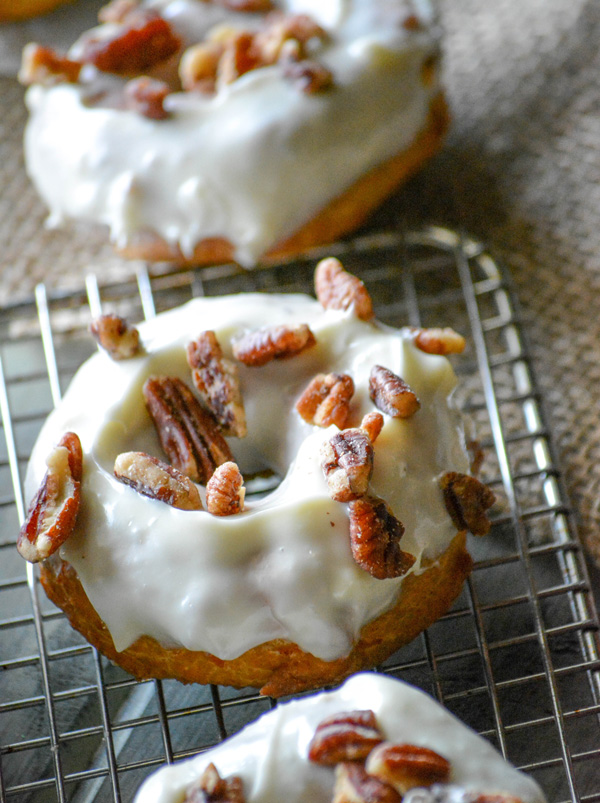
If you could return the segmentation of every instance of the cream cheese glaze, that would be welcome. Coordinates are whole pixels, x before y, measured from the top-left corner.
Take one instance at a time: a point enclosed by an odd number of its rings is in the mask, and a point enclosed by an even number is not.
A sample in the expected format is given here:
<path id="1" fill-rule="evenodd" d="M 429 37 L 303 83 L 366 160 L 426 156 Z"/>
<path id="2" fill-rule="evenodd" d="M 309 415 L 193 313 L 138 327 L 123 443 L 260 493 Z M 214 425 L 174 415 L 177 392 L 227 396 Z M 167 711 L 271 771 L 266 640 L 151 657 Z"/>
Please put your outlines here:
<path id="1" fill-rule="evenodd" d="M 128 245 L 141 233 L 152 230 L 189 257 L 200 240 L 221 236 L 233 244 L 237 261 L 250 267 L 268 250 L 295 232 L 361 176 L 410 145 L 425 125 L 432 98 L 440 91 L 436 80 L 425 86 L 421 67 L 436 51 L 432 10 L 427 0 L 281 0 L 275 4 L 286 12 L 309 13 L 331 34 L 317 58 L 334 73 L 333 89 L 306 95 L 284 78 L 278 64 L 249 72 L 211 96 L 176 91 L 165 99 L 170 118 L 155 122 L 133 112 L 91 105 L 85 101 L 103 87 L 120 85 L 121 78 L 100 74 L 88 64 L 78 85 L 32 86 L 26 96 L 31 115 L 24 139 L 28 172 L 50 210 L 49 223 L 56 225 L 72 217 L 106 224 L 119 248 Z M 202 0 L 146 0 L 145 4 L 159 10 L 188 45 L 202 37 L 208 28 L 226 19 L 249 28 L 253 14 L 233 14 Z M 407 30 L 401 22 L 416 10 L 424 25 L 418 30 Z M 81 44 L 76 42 L 69 55 L 76 58 Z"/>
<path id="2" fill-rule="evenodd" d="M 159 770 L 143 783 L 135 799 L 135 803 L 181 803 L 189 786 L 198 779 L 207 765 L 212 761 L 222 777 L 237 775 L 242 777 L 246 801 L 250 803 L 279 803 L 283 800 L 302 803 L 308 799 L 316 803 L 331 803 L 334 773 L 331 768 L 314 765 L 307 759 L 308 745 L 318 724 L 327 717 L 341 712 L 362 709 L 372 709 L 387 741 L 424 746 L 439 753 L 451 762 L 451 785 L 456 787 L 454 801 L 460 802 L 459 790 L 509 794 L 517 797 L 524 803 L 544 803 L 544 793 L 534 781 L 508 764 L 490 744 L 461 722 L 425 693 L 401 681 L 375 674 L 365 673 L 351 678 L 338 690 L 279 705 L 224 743 L 196 757 Z"/>
<path id="3" fill-rule="evenodd" d="M 388 418 L 376 442 L 371 492 L 385 499 L 407 529 L 401 545 L 418 558 L 412 571 L 421 572 L 423 560 L 436 561 L 456 535 L 437 481 L 445 471 L 469 472 L 460 417 L 450 399 L 457 380 L 447 358 L 423 353 L 413 345 L 410 332 L 360 320 L 350 311 L 324 310 L 317 301 L 302 295 L 241 294 L 227 297 L 198 299 L 140 325 L 144 354 L 118 363 L 100 351 L 81 367 L 56 410 L 50 415 L 35 446 L 28 470 L 26 491 L 32 496 L 43 476 L 46 456 L 67 430 L 80 435 L 84 453 L 82 500 L 76 530 L 59 552 L 76 569 L 86 593 L 111 632 L 117 650 L 123 650 L 141 634 L 152 635 L 162 643 L 207 651 L 222 659 L 232 659 L 253 646 L 283 636 L 321 659 L 332 660 L 348 653 L 362 626 L 395 603 L 403 578 L 377 580 L 355 564 L 350 553 L 347 505 L 331 500 L 320 464 L 319 447 L 337 428 L 322 429 L 303 422 L 293 405 L 316 372 L 349 372 L 357 386 L 350 413 L 357 422 L 374 407 L 368 396 L 369 371 L 379 363 L 400 374 L 418 395 L 422 408 L 409 420 Z M 255 368 L 239 367 L 248 423 L 248 438 L 228 440 L 243 474 L 269 467 L 285 478 L 277 489 L 259 500 L 248 498 L 244 513 L 221 519 L 203 511 L 182 511 L 143 496 L 116 480 L 112 472 L 116 455 L 138 449 L 160 457 L 162 453 L 143 400 L 142 385 L 149 375 L 170 374 L 191 382 L 184 347 L 204 329 L 214 329 L 226 355 L 231 357 L 230 339 L 237 334 L 269 323 L 309 323 L 318 343 L 296 357 Z"/>

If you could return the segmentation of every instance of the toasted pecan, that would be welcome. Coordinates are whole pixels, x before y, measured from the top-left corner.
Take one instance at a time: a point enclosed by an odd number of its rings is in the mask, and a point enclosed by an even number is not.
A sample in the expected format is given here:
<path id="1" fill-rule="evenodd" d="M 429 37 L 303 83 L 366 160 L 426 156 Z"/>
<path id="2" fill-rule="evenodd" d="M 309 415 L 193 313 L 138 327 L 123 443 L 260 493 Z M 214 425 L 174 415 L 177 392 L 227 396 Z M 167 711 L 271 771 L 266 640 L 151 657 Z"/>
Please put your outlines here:
<path id="1" fill-rule="evenodd" d="M 366 493 L 373 469 L 373 447 L 370 439 L 366 433 L 358 428 L 350 428 L 337 433 L 321 445 L 321 463 L 331 497 L 336 501 L 347 502 Z"/>
<path id="2" fill-rule="evenodd" d="M 465 338 L 450 327 L 442 328 L 412 328 L 415 345 L 422 351 L 430 354 L 443 355 L 455 354 L 463 352 L 466 344 Z"/>
<path id="3" fill-rule="evenodd" d="M 369 393 L 370 397 L 379 410 L 395 418 L 407 418 L 413 415 L 420 407 L 420 403 L 415 393 L 402 378 L 390 370 L 380 365 L 374 365 L 371 371 L 369 379 Z"/>
<path id="4" fill-rule="evenodd" d="M 334 789 L 332 803 L 400 803 L 401 797 L 394 788 L 367 773 L 362 764 L 355 762 L 343 762 L 336 765 Z"/>
<path id="5" fill-rule="evenodd" d="M 202 502 L 197 488 L 189 478 L 175 468 L 154 457 L 143 452 L 126 452 L 117 456 L 114 466 L 114 476 L 125 484 L 130 486 L 140 494 L 165 503 L 173 507 L 184 510 L 202 510 Z"/>
<path id="6" fill-rule="evenodd" d="M 323 427 L 327 427 L 334 423 L 340 430 L 345 426 L 349 412 L 350 401 L 354 393 L 354 382 L 348 374 L 329 373 L 329 374 L 317 374 L 305 389 L 296 403 L 296 409 L 302 418 L 308 423 Z"/>
<path id="7" fill-rule="evenodd" d="M 383 427 L 384 420 L 382 414 L 378 412 L 373 411 L 366 414 L 361 421 L 360 428 L 369 438 L 372 444 L 373 442 L 374 444 Z"/>
<path id="8" fill-rule="evenodd" d="M 223 357 L 222 349 L 214 332 L 209 330 L 200 334 L 197 339 L 187 345 L 187 359 L 192 372 L 193 381 L 204 402 L 216 418 L 224 434 L 230 436 L 245 437 L 247 433 L 246 419 L 237 366 L 234 362 Z"/>
<path id="9" fill-rule="evenodd" d="M 322 306 L 326 309 L 338 309 L 345 310 L 353 307 L 355 315 L 362 320 L 370 320 L 373 316 L 373 311 L 371 298 L 363 282 L 355 276 L 344 270 L 340 261 L 333 257 L 322 259 L 317 265 L 314 278 L 316 295 Z"/>
<path id="10" fill-rule="evenodd" d="M 40 84 L 44 86 L 49 86 L 61 83 L 77 83 L 82 66 L 80 61 L 71 59 L 59 54 L 51 48 L 34 43 L 29 43 L 23 49 L 21 65 L 18 75 L 19 82 L 26 86 L 34 84 Z"/>
<path id="11" fill-rule="evenodd" d="M 147 408 L 153 420 L 163 449 L 175 467 L 195 482 L 206 483 L 218 465 L 233 459 L 230 449 L 220 432 L 214 416 L 202 407 L 186 384 L 177 377 L 162 376 L 149 378 L 144 385 L 143 390 Z"/>
<path id="12" fill-rule="evenodd" d="M 168 22 L 153 10 L 138 8 L 127 14 L 112 36 L 90 36 L 83 42 L 81 52 L 81 61 L 94 64 L 100 71 L 122 75 L 139 75 L 173 55 L 179 48 L 181 43 Z"/>
<path id="13" fill-rule="evenodd" d="M 474 477 L 457 472 L 447 472 L 441 477 L 440 484 L 443 492 L 446 508 L 458 530 L 468 530 L 475 535 L 485 535 L 489 531 L 491 524 L 485 512 L 495 503 L 495 495 L 487 486 Z"/>
<path id="14" fill-rule="evenodd" d="M 182 803 L 245 803 L 242 778 L 238 776 L 231 776 L 227 778 L 221 778 L 214 764 L 210 763 L 206 768 L 200 778 L 187 789 L 186 795 Z"/>
<path id="15" fill-rule="evenodd" d="M 380 731 L 373 711 L 367 709 L 342 712 L 328 717 L 319 723 L 308 747 L 308 756 L 310 761 L 325 765 L 334 765 L 342 761 L 352 761 L 365 759 L 374 747 L 383 741 L 383 737 Z"/>
<path id="16" fill-rule="evenodd" d="M 248 332 L 232 341 L 234 357 L 248 366 L 257 367 L 264 365 L 273 359 L 283 359 L 295 356 L 314 345 L 316 341 L 314 335 L 307 324 L 298 324 L 291 327 L 284 325 L 271 326 Z"/>
<path id="17" fill-rule="evenodd" d="M 436 752 L 428 748 L 409 744 L 393 744 L 389 742 L 383 742 L 374 749 L 367 758 L 365 768 L 367 772 L 394 787 L 402 796 L 411 789 L 417 787 L 428 787 L 436 783 L 446 783 L 450 777 L 451 766 L 448 760 Z"/>
<path id="18" fill-rule="evenodd" d="M 384 579 L 403 576 L 415 562 L 415 557 L 401 549 L 400 541 L 404 533 L 404 526 L 395 516 L 385 501 L 377 497 L 363 496 L 351 501 L 349 506 L 350 526 L 350 543 L 353 557 L 356 563 L 377 579 Z"/>
<path id="19" fill-rule="evenodd" d="M 217 467 L 207 484 L 206 491 L 207 508 L 209 513 L 218 516 L 228 516 L 237 514 L 243 510 L 245 493 L 242 475 L 236 463 L 229 461 Z"/>
<path id="20" fill-rule="evenodd" d="M 70 536 L 75 526 L 80 504 L 80 491 L 83 469 L 83 458 L 81 444 L 78 436 L 72 432 L 67 432 L 51 452 L 47 459 L 47 471 L 36 494 L 31 503 L 17 540 L 17 548 L 22 557 L 33 563 L 43 560 L 53 554 Z"/>
<path id="21" fill-rule="evenodd" d="M 100 346 L 104 350 L 115 360 L 121 360 L 131 358 L 140 352 L 139 333 L 136 327 L 131 325 L 122 317 L 112 314 L 104 314 L 93 320 L 90 326 L 90 332 Z"/>

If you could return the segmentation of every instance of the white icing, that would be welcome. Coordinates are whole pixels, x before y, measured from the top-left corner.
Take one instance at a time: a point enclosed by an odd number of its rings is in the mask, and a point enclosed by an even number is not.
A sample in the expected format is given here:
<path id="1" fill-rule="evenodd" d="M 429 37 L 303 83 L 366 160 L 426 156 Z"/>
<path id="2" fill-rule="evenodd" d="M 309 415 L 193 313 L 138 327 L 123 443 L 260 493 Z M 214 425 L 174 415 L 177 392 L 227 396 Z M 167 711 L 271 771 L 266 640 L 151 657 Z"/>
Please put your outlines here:
<path id="1" fill-rule="evenodd" d="M 434 560 L 445 550 L 455 533 L 438 484 L 439 475 L 447 470 L 469 471 L 459 416 L 448 401 L 457 380 L 446 358 L 419 352 L 408 332 L 361 321 L 350 312 L 323 311 L 319 303 L 302 295 L 244 295 L 198 299 L 139 326 L 145 355 L 118 362 L 99 352 L 80 368 L 58 408 L 51 414 L 35 446 L 27 477 L 27 490 L 32 496 L 45 471 L 45 457 L 66 430 L 80 435 L 85 456 L 81 508 L 76 529 L 60 554 L 74 566 L 89 598 L 109 628 L 118 651 L 124 649 L 142 633 L 154 636 L 164 643 L 208 651 L 223 659 L 235 658 L 249 648 L 276 637 L 287 638 L 319 657 L 330 661 L 348 653 L 362 626 L 394 603 L 403 579 L 376 580 L 355 564 L 350 554 L 347 505 L 331 501 L 319 460 L 319 447 L 337 428 L 322 429 L 303 422 L 293 404 L 316 372 L 349 372 L 357 386 L 351 410 L 356 423 L 374 407 L 368 396 L 368 377 L 373 364 L 382 364 L 402 376 L 420 397 L 421 408 L 410 420 L 387 419 L 376 443 L 371 492 L 385 499 L 406 528 L 402 547 L 418 557 L 413 571 L 419 571 L 422 559 Z M 229 441 L 242 473 L 270 467 L 286 478 L 274 492 L 259 500 L 247 499 L 246 512 L 227 518 L 212 517 L 208 512 L 182 511 L 140 495 L 111 475 L 116 455 L 135 449 L 163 456 L 140 391 L 147 376 L 155 374 L 177 375 L 190 382 L 184 347 L 204 329 L 213 329 L 229 357 L 231 336 L 267 323 L 309 323 L 318 344 L 292 359 L 274 361 L 260 368 L 239 367 L 250 436 Z"/>
<path id="2" fill-rule="evenodd" d="M 144 782 L 135 799 L 135 803 L 181 803 L 189 786 L 196 781 L 209 763 L 214 763 L 221 776 L 238 775 L 242 777 L 247 803 L 303 803 L 307 800 L 317 803 L 331 803 L 334 770 L 313 764 L 307 758 L 308 745 L 318 724 L 326 717 L 336 713 L 359 709 L 371 709 L 388 741 L 419 745 L 436 751 L 451 762 L 451 784 L 469 791 L 512 794 L 525 803 L 544 803 L 544 794 L 534 781 L 508 764 L 490 744 L 461 722 L 425 693 L 401 681 L 379 675 L 365 673 L 353 677 L 335 692 L 323 693 L 280 705 L 222 744 L 194 758 L 160 769 Z"/>
<path id="3" fill-rule="evenodd" d="M 198 242 L 207 237 L 225 237 L 234 245 L 237 260 L 250 266 L 270 248 L 293 233 L 366 172 L 408 146 L 423 127 L 437 85 L 424 86 L 421 75 L 422 63 L 435 51 L 436 42 L 429 30 L 407 31 L 400 23 L 415 9 L 409 0 L 282 0 L 276 4 L 288 12 L 313 14 L 331 36 L 316 56 L 333 71 L 335 86 L 330 91 L 306 95 L 284 78 L 278 65 L 249 72 L 210 98 L 194 93 L 173 93 L 165 100 L 172 117 L 156 122 L 132 112 L 84 106 L 81 99 L 99 83 L 117 86 L 120 79 L 98 75 L 87 68 L 83 85 L 33 86 L 26 97 L 31 114 L 24 141 L 29 173 L 50 210 L 50 221 L 56 224 L 67 218 L 81 218 L 108 224 L 113 240 L 124 246 L 142 231 L 152 230 L 190 255 Z M 197 40 L 213 25 L 233 15 L 220 7 L 197 0 L 150 0 L 146 3 L 161 11 L 188 44 Z M 432 18 L 429 3 L 421 0 L 418 7 L 425 24 Z M 248 28 L 254 15 L 234 14 L 233 21 Z"/>

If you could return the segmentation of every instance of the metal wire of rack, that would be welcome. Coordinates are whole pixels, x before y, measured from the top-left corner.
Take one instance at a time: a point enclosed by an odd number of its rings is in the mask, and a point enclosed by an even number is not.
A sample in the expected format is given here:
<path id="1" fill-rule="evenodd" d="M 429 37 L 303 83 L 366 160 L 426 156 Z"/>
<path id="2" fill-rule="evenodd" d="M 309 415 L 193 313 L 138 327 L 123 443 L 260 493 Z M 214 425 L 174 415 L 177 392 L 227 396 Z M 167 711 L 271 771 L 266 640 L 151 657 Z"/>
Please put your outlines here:
<path id="1" fill-rule="evenodd" d="M 377 669 L 412 682 L 433 694 L 460 718 L 495 744 L 511 762 L 535 776 L 551 801 L 600 801 L 600 672 L 598 622 L 585 563 L 532 370 L 524 335 L 507 275 L 481 244 L 442 227 L 376 234 L 327 248 L 367 283 L 380 318 L 393 325 L 449 325 L 466 334 L 469 346 L 455 366 L 460 376 L 460 402 L 474 422 L 486 454 L 483 476 L 497 494 L 491 535 L 471 542 L 476 565 L 463 593 L 450 612 L 414 642 Z M 0 409 L 4 432 L 0 444 L 0 802 L 130 801 L 143 777 L 161 764 L 205 750 L 275 704 L 250 690 L 182 685 L 173 681 L 136 682 L 93 650 L 41 593 L 34 568 L 23 564 L 13 545 L 24 510 L 21 483 L 28 455 L 41 424 L 80 364 L 95 348 L 86 331 L 91 317 L 107 309 L 132 319 L 152 316 L 199 294 L 211 295 L 251 290 L 304 291 L 311 287 L 315 260 L 324 254 L 316 252 L 303 259 L 248 273 L 230 265 L 152 275 L 142 268 L 133 282 L 102 286 L 90 276 L 83 291 L 50 297 L 41 285 L 33 301 L 0 309 Z"/>

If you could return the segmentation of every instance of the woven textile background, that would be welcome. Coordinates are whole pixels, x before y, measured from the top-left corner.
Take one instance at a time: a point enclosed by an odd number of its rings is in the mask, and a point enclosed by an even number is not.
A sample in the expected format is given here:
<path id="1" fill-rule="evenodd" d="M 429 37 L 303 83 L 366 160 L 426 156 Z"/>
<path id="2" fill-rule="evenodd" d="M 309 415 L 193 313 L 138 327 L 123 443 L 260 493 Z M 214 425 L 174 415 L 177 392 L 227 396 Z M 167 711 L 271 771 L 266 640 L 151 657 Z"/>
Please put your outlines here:
<path id="1" fill-rule="evenodd" d="M 591 0 L 441 0 L 441 17 L 445 38 L 445 80 L 454 126 L 442 153 L 375 216 L 369 227 L 401 220 L 459 225 L 484 240 L 511 269 L 533 348 L 535 365 L 566 473 L 568 487 L 579 515 L 583 535 L 600 560 L 600 173 L 600 2 Z M 48 232 L 43 229 L 45 211 L 25 177 L 21 154 L 21 136 L 26 117 L 22 90 L 11 76 L 0 78 L 0 306 L 31 296 L 35 283 L 44 279 L 51 289 L 81 287 L 85 273 L 92 269 L 108 281 L 131 275 L 135 267 L 116 258 L 100 236 L 75 230 Z M 15 26 L 7 26 L 0 34 L 6 51 L 15 51 L 25 33 Z M 54 32 L 80 12 L 71 6 L 48 22 Z"/>

